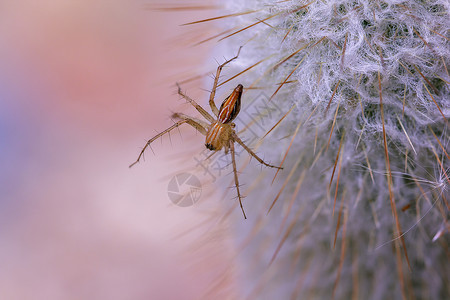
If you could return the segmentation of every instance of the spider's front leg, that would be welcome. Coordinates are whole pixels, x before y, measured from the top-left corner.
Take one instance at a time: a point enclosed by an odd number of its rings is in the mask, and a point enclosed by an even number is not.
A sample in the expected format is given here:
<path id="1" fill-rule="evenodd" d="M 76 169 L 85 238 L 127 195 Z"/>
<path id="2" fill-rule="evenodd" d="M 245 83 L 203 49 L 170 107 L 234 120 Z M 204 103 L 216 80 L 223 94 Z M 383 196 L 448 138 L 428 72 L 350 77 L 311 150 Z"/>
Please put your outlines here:
<path id="1" fill-rule="evenodd" d="M 239 184 L 236 165 L 235 154 L 234 142 L 231 139 L 229 142 L 229 148 L 231 153 L 233 169 L 235 184 L 237 192 L 239 203 L 243 214 L 245 219 L 247 219 L 243 206 L 242 201 L 242 197 L 240 193 Z"/>
<path id="2" fill-rule="evenodd" d="M 201 120 L 187 115 L 182 113 L 173 113 L 171 117 L 175 119 L 184 120 L 186 120 L 186 122 L 195 128 L 201 133 L 204 135 L 206 135 L 207 131 L 207 127 L 208 129 L 210 125 L 207 123 Z"/>
<path id="3" fill-rule="evenodd" d="M 222 64 L 218 66 L 215 77 L 213 85 L 210 96 L 209 103 L 211 109 L 215 116 L 218 116 L 219 112 L 219 110 L 216 106 L 214 102 L 215 95 L 218 83 L 219 78 L 223 67 L 238 57 L 240 53 L 242 46 L 241 46 L 238 51 L 238 52 L 235 57 L 231 58 L 231 59 L 226 61 Z"/>
<path id="4" fill-rule="evenodd" d="M 193 105 L 196 110 L 211 123 L 215 121 L 215 119 L 204 109 L 199 104 L 184 93 L 178 83 L 176 83 L 176 84 L 178 88 L 178 94 L 181 96 L 192 105 Z"/>
<path id="5" fill-rule="evenodd" d="M 182 119 L 171 126 L 165 130 L 159 133 L 153 137 L 149 140 L 147 142 L 141 151 L 136 161 L 129 166 L 130 168 L 139 162 L 145 151 L 147 147 L 149 147 L 151 143 L 160 137 L 183 124 L 186 123 L 197 129 L 198 131 L 204 135 L 206 135 L 207 130 L 204 126 L 204 123 L 200 121 L 180 113 L 177 113 L 173 114 L 174 119 L 175 118 Z"/>
<path id="6" fill-rule="evenodd" d="M 255 153 L 239 138 L 235 132 L 233 132 L 232 135 L 233 140 L 235 141 L 239 144 L 253 157 L 259 162 L 264 165 L 273 168 L 282 169 L 284 168 L 268 164 Z"/>

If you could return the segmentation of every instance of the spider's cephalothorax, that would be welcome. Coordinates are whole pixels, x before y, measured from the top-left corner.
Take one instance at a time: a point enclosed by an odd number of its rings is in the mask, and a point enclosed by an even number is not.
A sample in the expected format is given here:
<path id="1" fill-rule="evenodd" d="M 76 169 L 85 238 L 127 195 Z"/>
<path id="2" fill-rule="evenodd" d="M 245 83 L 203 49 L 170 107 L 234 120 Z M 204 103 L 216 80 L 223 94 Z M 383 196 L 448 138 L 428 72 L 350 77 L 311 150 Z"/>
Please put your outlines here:
<path id="1" fill-rule="evenodd" d="M 235 127 L 233 121 L 236 117 L 240 110 L 241 102 L 241 97 L 243 89 L 242 84 L 239 84 L 227 98 L 223 102 L 219 110 L 218 116 L 216 121 L 211 124 L 207 132 L 205 145 L 208 149 L 213 151 L 217 151 L 225 147 L 225 152 L 227 153 L 229 148 L 228 145 L 228 141 L 232 139 L 233 128 Z"/>
<path id="2" fill-rule="evenodd" d="M 223 67 L 230 62 L 238 57 L 241 47 L 238 54 L 233 58 L 220 65 L 217 69 L 213 87 L 210 95 L 209 104 L 213 113 L 214 117 L 188 96 L 182 92 L 181 88 L 178 85 L 178 94 L 194 106 L 197 110 L 209 123 L 180 113 L 174 113 L 172 117 L 180 120 L 148 141 L 140 153 L 137 159 L 130 167 L 139 162 L 146 148 L 156 139 L 176 128 L 182 124 L 186 123 L 197 129 L 201 133 L 206 136 L 205 146 L 210 150 L 217 152 L 223 148 L 227 154 L 229 150 L 231 155 L 236 189 L 240 205 L 245 219 L 246 217 L 242 202 L 242 198 L 240 192 L 235 157 L 234 141 L 240 145 L 253 157 L 259 162 L 269 167 L 282 169 L 280 167 L 276 167 L 265 162 L 250 149 L 238 136 L 234 130 L 235 124 L 232 122 L 236 117 L 240 110 L 241 102 L 241 98 L 243 91 L 243 87 L 240 83 L 228 97 L 224 100 L 219 109 L 215 106 L 214 99 L 220 73 Z"/>

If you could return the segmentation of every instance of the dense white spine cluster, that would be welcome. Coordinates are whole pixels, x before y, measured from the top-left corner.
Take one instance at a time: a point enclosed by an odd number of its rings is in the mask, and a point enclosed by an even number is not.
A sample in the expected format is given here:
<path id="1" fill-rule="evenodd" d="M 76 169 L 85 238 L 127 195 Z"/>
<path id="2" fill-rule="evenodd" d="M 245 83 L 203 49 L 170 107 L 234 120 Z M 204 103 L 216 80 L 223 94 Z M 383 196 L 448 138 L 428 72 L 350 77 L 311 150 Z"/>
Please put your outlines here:
<path id="1" fill-rule="evenodd" d="M 295 108 L 266 138 L 262 149 L 271 162 L 281 161 L 292 139 L 293 143 L 284 162 L 284 168 L 275 181 L 287 184 L 268 216 L 260 199 L 266 198 L 269 204 L 275 199 L 266 197 L 278 186 L 269 184 L 274 173 L 267 172 L 266 183 L 260 183 L 259 191 L 252 191 L 245 200 L 244 206 L 253 211 L 256 229 L 251 235 L 253 240 L 244 252 L 243 264 L 250 270 L 245 274 L 248 291 L 268 299 L 304 298 L 308 295 L 315 299 L 395 299 L 442 299 L 449 296 L 448 231 L 450 176 L 450 136 L 448 122 L 450 111 L 449 67 L 450 63 L 450 5 L 448 0 L 400 1 L 341 0 L 277 1 L 239 0 L 229 2 L 225 13 L 254 12 L 226 19 L 222 24 L 227 29 L 236 27 L 235 32 L 252 24 L 256 24 L 225 39 L 221 45 L 226 45 L 228 53 L 234 53 L 240 44 L 245 46 L 232 71 L 236 73 L 260 61 L 265 60 L 239 77 L 244 86 L 263 88 L 269 97 L 287 112 L 294 104 Z M 241 181 L 247 181 L 254 176 L 247 171 Z M 252 90 L 247 90 L 245 98 L 251 98 Z M 275 251 L 276 256 L 268 268 Z"/>

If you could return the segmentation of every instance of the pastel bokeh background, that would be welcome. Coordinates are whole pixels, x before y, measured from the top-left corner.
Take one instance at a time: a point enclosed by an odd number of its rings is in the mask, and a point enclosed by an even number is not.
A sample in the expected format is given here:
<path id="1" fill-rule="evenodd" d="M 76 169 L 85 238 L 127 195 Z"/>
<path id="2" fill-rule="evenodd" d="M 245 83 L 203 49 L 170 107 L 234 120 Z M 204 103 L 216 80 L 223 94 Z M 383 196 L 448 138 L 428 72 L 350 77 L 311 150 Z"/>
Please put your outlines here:
<path id="1" fill-rule="evenodd" d="M 169 116 L 174 109 L 190 110 L 175 94 L 174 82 L 204 72 L 210 46 L 187 47 L 195 32 L 186 33 L 179 24 L 211 16 L 211 11 L 154 12 L 144 9 L 144 1 L 101 0 L 85 1 L 8 1 L 2 2 L 0 22 L 0 262 L 0 299 L 199 299 L 209 289 L 215 276 L 222 273 L 232 249 L 226 238 L 207 243 L 196 242 L 202 235 L 188 230 L 206 216 L 197 208 L 179 208 L 170 203 L 167 194 L 167 182 L 181 167 L 177 164 L 202 146 L 202 137 L 183 129 L 181 138 L 173 134 L 171 143 L 166 139 L 154 146 L 155 154 L 147 153 L 145 162 L 128 169 L 147 139 L 170 124 Z M 185 84 L 192 96 L 206 103 L 206 93 L 200 90 L 201 82 Z M 222 278 L 221 285 L 230 286 L 234 284 L 231 278 Z M 205 187 L 204 198 L 214 187 Z M 225 228 L 220 234 L 227 235 Z"/>

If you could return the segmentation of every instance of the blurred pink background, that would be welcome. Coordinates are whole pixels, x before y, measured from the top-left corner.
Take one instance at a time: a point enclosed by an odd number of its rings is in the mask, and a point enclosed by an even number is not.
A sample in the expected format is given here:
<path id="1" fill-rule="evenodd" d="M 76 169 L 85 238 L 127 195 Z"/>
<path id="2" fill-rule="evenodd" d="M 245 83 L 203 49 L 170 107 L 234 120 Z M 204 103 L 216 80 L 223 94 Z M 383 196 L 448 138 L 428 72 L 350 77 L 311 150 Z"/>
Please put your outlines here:
<path id="1" fill-rule="evenodd" d="M 229 292 L 221 296 L 231 297 L 234 283 L 228 264 L 233 251 L 225 225 L 209 227 L 209 234 L 216 233 L 216 240 L 207 242 L 197 225 L 215 214 L 214 205 L 206 212 L 198 207 L 181 208 L 171 204 L 167 194 L 167 183 L 173 175 L 195 165 L 188 155 L 199 151 L 203 144 L 203 137 L 184 127 L 181 139 L 177 133 L 172 135 L 172 143 L 166 138 L 154 145 L 155 155 L 148 151 L 145 161 L 128 170 L 128 165 L 134 161 L 146 140 L 171 124 L 169 117 L 172 110 L 192 112 L 175 93 L 174 82 L 211 71 L 210 46 L 188 47 L 190 40 L 205 33 L 199 29 L 177 26 L 183 23 L 217 15 L 214 10 L 174 12 L 156 12 L 143 9 L 145 1 L 108 0 L 76 1 L 43 0 L 39 1 L 11 1 L 2 2 L 0 22 L 0 249 L 0 299 L 199 299 L 220 285 Z M 198 81 L 183 85 L 192 97 L 206 103 L 207 94 L 200 90 L 204 82 Z M 204 186 L 202 199 L 208 198 L 214 186 Z"/>

